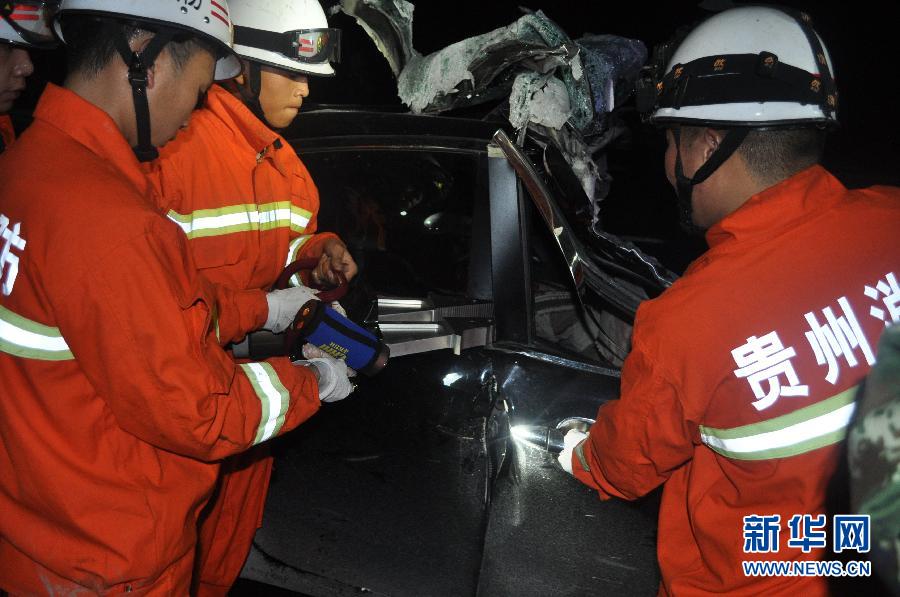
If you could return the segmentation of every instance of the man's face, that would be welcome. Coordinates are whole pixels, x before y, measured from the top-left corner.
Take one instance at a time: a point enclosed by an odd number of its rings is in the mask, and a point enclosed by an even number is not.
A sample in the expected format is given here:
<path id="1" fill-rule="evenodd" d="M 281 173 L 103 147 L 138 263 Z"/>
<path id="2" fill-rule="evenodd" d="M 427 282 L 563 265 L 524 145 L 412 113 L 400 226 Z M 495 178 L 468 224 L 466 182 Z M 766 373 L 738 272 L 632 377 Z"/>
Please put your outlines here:
<path id="1" fill-rule="evenodd" d="M 304 100 L 309 94 L 308 77 L 302 74 L 268 67 L 262 67 L 261 74 L 260 104 L 267 121 L 272 128 L 280 129 L 289 126 L 296 116 Z"/>
<path id="2" fill-rule="evenodd" d="M 161 147 L 174 138 L 180 129 L 187 126 L 190 115 L 197 106 L 198 102 L 213 83 L 215 60 L 212 54 L 204 50 L 197 50 L 180 70 L 175 68 L 168 50 L 162 52 L 155 62 L 154 69 L 155 73 L 153 87 L 148 89 L 148 97 L 151 119 L 151 141 L 154 146 Z"/>
<path id="3" fill-rule="evenodd" d="M 25 80 L 33 71 L 33 66 L 28 53 L 25 49 L 0 42 L 0 115 L 9 112 L 14 102 L 25 87 Z"/>

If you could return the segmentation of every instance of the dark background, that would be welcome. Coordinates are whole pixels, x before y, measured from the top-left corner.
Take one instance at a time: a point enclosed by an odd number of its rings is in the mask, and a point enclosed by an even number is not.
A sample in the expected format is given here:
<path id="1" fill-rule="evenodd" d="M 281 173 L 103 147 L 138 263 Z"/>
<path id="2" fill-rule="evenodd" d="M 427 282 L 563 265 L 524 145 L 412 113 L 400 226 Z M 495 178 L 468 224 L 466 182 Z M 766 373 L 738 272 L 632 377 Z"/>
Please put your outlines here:
<path id="1" fill-rule="evenodd" d="M 900 126 L 897 115 L 900 110 L 900 54 L 897 31 L 900 26 L 900 0 L 824 2 L 789 0 L 781 4 L 809 12 L 832 57 L 840 95 L 839 119 L 842 126 L 830 136 L 823 164 L 849 187 L 883 184 L 900 185 Z M 713 13 L 709 11 L 733 5 L 729 0 L 646 2 L 627 0 L 620 2 L 589 0 L 414 0 L 414 47 L 425 55 L 457 41 L 510 24 L 522 14 L 520 6 L 542 10 L 574 39 L 589 33 L 608 33 L 640 39 L 650 48 L 667 40 L 678 27 L 690 26 Z M 703 248 L 703 240 L 687 238 L 678 228 L 673 194 L 662 172 L 664 144 L 661 134 L 631 118 L 633 137 L 609 149 L 609 165 L 614 184 L 600 214 L 605 228 L 620 235 L 663 239 L 673 260 L 666 264 L 678 271 Z M 376 105 L 404 111 L 396 94 L 396 84 L 385 60 L 353 19 L 339 13 L 329 20 L 343 31 L 343 59 L 334 78 L 311 78 L 306 110 L 318 104 Z M 64 75 L 62 50 L 34 55 L 36 71 L 16 109 L 26 115 L 32 108 L 47 79 L 59 83 Z M 326 8 L 337 0 L 321 0 Z"/>
<path id="2" fill-rule="evenodd" d="M 896 0 L 877 2 L 863 0 L 856 2 L 789 1 L 781 4 L 808 12 L 830 52 L 840 93 L 839 119 L 842 126 L 830 136 L 823 164 L 849 187 L 883 184 L 900 185 L 900 128 L 898 124 L 900 60 L 897 31 L 900 24 L 900 3 Z M 607 33 L 640 39 L 650 48 L 669 39 L 678 27 L 688 27 L 713 14 L 714 10 L 734 5 L 730 1 L 602 2 L 587 0 L 552 1 L 544 0 L 461 0 L 457 1 L 415 0 L 413 46 L 422 54 L 431 53 L 459 40 L 510 24 L 522 14 L 520 6 L 542 10 L 574 39 L 590 33 Z M 601 215 L 604 227 L 611 232 L 634 237 L 662 239 L 664 247 L 657 256 L 677 272 L 706 247 L 702 239 L 687 237 L 678 226 L 673 194 L 662 169 L 663 137 L 633 117 L 633 137 L 609 150 L 609 168 L 614 180 L 609 197 L 604 201 Z M 344 54 L 335 79 L 312 79 L 309 102 L 399 105 L 393 78 L 384 60 L 352 18 L 339 14 L 331 22 L 344 30 Z"/>
<path id="3" fill-rule="evenodd" d="M 877 1 L 870 0 L 833 2 L 789 0 L 780 4 L 808 11 L 830 51 L 841 95 L 840 118 L 843 127 L 834 137 L 835 143 L 843 145 L 856 140 L 851 153 L 862 151 L 877 156 L 875 165 L 868 160 L 856 160 L 866 170 L 890 163 L 892 171 L 896 169 L 900 138 L 897 114 L 899 101 L 900 53 L 898 30 L 900 26 L 900 2 L 895 0 Z M 726 1 L 698 1 L 671 0 L 667 2 L 572 0 L 414 0 L 414 46 L 420 53 L 427 54 L 459 40 L 507 25 L 521 15 L 520 6 L 543 11 L 574 39 L 589 33 L 607 33 L 640 39 L 649 47 L 669 38 L 676 28 L 693 24 L 713 13 L 705 9 L 733 5 Z M 344 57 L 335 80 L 313 80 L 311 101 L 350 103 L 398 103 L 393 80 L 385 62 L 351 19 L 339 14 L 331 20 L 345 31 Z"/>

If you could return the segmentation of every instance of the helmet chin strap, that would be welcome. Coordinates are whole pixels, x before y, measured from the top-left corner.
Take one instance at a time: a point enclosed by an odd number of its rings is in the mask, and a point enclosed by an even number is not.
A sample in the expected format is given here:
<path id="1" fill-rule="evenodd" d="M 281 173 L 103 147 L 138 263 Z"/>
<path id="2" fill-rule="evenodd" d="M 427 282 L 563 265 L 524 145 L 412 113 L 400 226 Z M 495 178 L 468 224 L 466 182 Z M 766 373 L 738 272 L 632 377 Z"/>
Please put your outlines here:
<path id="1" fill-rule="evenodd" d="M 172 33 L 164 31 L 157 32 L 144 49 L 139 53 L 132 51 L 127 40 L 124 36 L 116 40 L 116 46 L 118 51 L 128 68 L 128 80 L 131 85 L 137 125 L 138 145 L 132 148 L 138 160 L 142 162 L 152 161 L 158 157 L 158 150 L 151 142 L 151 122 L 147 95 L 148 71 L 152 66 L 163 48 L 172 38 Z"/>
<path id="2" fill-rule="evenodd" d="M 676 147 L 676 155 L 674 169 L 676 181 L 676 192 L 678 201 L 680 225 L 688 232 L 694 234 L 702 234 L 703 229 L 694 224 L 692 216 L 692 192 L 694 186 L 702 183 L 720 167 L 739 147 L 750 131 L 750 128 L 733 128 L 727 131 L 716 150 L 704 164 L 689 179 L 684 173 L 680 148 L 680 127 L 676 126 L 671 129 Z"/>
<path id="3" fill-rule="evenodd" d="M 261 68 L 260 64 L 252 60 L 248 60 L 248 66 L 245 83 L 237 85 L 238 90 L 245 104 L 257 118 L 264 122 L 271 127 L 271 125 L 266 118 L 260 102 L 261 86 Z"/>

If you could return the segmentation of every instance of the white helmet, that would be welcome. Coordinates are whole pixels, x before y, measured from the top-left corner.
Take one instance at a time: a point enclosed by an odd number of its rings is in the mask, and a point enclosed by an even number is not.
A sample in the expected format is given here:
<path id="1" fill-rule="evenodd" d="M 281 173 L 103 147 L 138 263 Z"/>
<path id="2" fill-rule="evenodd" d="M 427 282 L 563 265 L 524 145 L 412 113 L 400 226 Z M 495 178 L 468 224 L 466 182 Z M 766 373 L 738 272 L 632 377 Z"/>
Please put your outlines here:
<path id="1" fill-rule="evenodd" d="M 801 12 L 795 15 L 780 9 L 758 6 L 746 6 L 723 11 L 700 24 L 680 44 L 668 64 L 665 76 L 657 86 L 658 95 L 656 109 L 649 120 L 655 123 L 689 123 L 728 126 L 767 126 L 811 123 L 836 124 L 837 94 L 830 57 L 820 37 L 811 27 L 809 17 Z"/>
<path id="2" fill-rule="evenodd" d="M 50 27 L 51 18 L 59 3 L 58 1 L 22 0 L 15 0 L 15 2 L 6 2 L 0 3 L 0 41 L 23 46 L 41 48 L 53 48 L 56 44 L 56 40 Z"/>
<path id="3" fill-rule="evenodd" d="M 164 47 L 180 33 L 186 33 L 212 43 L 218 49 L 215 75 L 218 80 L 233 78 L 241 72 L 240 61 L 232 49 L 233 29 L 226 0 L 107 0 L 63 0 L 54 21 L 54 28 L 64 43 L 62 21 L 71 16 L 101 17 L 118 21 L 134 21 L 139 25 L 155 31 L 155 35 L 139 53 L 133 52 L 124 34 L 114 40 L 118 53 L 128 68 L 128 80 L 131 85 L 137 125 L 138 144 L 133 148 L 140 161 L 150 161 L 158 157 L 158 150 L 152 145 L 151 122 L 147 93 L 148 72 Z"/>
<path id="4" fill-rule="evenodd" d="M 54 27 L 61 40 L 65 43 L 60 26 L 60 19 L 69 14 L 84 14 L 131 20 L 161 27 L 185 31 L 211 42 L 220 50 L 220 57 L 216 64 L 215 78 L 219 80 L 230 79 L 240 74 L 241 68 L 240 62 L 232 49 L 233 37 L 233 28 L 227 0 L 141 0 L 62 0 L 54 23 Z"/>
<path id="5" fill-rule="evenodd" d="M 326 16 L 318 0 L 231 0 L 232 18 L 235 24 L 235 50 L 239 55 L 252 61 L 295 72 L 326 76 L 331 76 L 335 74 L 331 61 L 337 63 L 340 59 L 340 30 L 328 27 Z"/>

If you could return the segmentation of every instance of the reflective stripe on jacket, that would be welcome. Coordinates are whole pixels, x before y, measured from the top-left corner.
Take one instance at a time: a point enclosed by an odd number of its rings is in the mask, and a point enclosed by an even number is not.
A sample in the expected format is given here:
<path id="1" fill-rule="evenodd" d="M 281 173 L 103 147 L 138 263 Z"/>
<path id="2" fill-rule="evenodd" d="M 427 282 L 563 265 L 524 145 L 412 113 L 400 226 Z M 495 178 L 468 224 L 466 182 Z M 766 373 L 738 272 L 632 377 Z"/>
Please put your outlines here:
<path id="1" fill-rule="evenodd" d="M 636 319 L 632 352 L 622 368 L 621 399 L 602 406 L 588 439 L 574 453 L 573 468 L 578 479 L 598 489 L 601 497 L 638 498 L 665 481 L 659 519 L 658 552 L 663 580 L 661 590 L 673 594 L 761 594 L 790 589 L 804 595 L 826 593 L 824 578 L 744 577 L 741 561 L 834 559 L 822 549 L 806 552 L 787 545 L 791 516 L 825 513 L 826 487 L 836 467 L 853 408 L 854 390 L 868 372 L 880 334 L 888 322 L 900 319 L 893 288 L 900 271 L 900 190 L 886 187 L 849 191 L 817 165 L 755 196 L 706 233 L 711 249 L 691 266 L 685 276 L 660 297 L 641 306 Z M 775 553 L 745 553 L 743 516 L 780 516 L 780 534 L 775 540 Z"/>
<path id="2" fill-rule="evenodd" d="M 319 257 L 325 240 L 336 237 L 331 233 L 315 234 L 319 198 L 311 177 L 293 149 L 238 100 L 219 86 L 211 87 L 205 107 L 193 113 L 188 127 L 163 149 L 161 158 L 148 166 L 149 173 L 160 192 L 160 210 L 186 234 L 191 249 L 206 279 L 240 289 L 272 287 L 284 267 L 301 257 Z M 224 592 L 234 582 L 243 565 L 262 515 L 269 482 L 271 459 L 264 445 L 250 453 L 225 462 L 214 504 L 207 507 L 200 529 L 195 583 L 199 581 L 201 590 L 209 584 Z M 319 398 L 315 386 L 310 400 Z"/>
<path id="3" fill-rule="evenodd" d="M 197 264 L 212 280 L 236 288 L 269 288 L 286 265 L 300 257 L 320 257 L 325 240 L 337 237 L 331 233 L 316 234 L 319 197 L 311 176 L 290 145 L 258 119 L 242 102 L 215 84 L 208 93 L 207 106 L 193 114 L 188 127 L 161 151 L 161 158 L 146 167 L 159 192 L 161 210 L 182 228 L 189 239 Z"/>
<path id="4" fill-rule="evenodd" d="M 18 227 L 25 248 L 15 250 L 19 271 L 11 293 L 0 296 L 0 558 L 0 585 L 14 594 L 27 594 L 58 592 L 119 590 L 126 584 L 137 593 L 159 585 L 172 595 L 188 592 L 198 516 L 212 493 L 220 460 L 297 426 L 319 407 L 315 377 L 283 359 L 238 366 L 218 347 L 216 325 L 224 339 L 240 337 L 266 320 L 266 300 L 262 291 L 230 291 L 199 276 L 182 230 L 158 213 L 149 183 L 125 140 L 109 116 L 73 93 L 50 84 L 41 99 L 32 125 L 0 161 L 0 212 Z"/>

